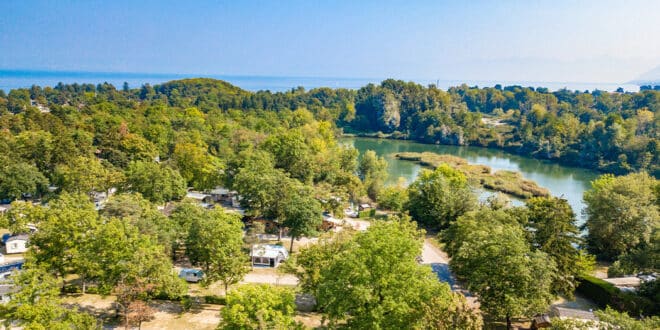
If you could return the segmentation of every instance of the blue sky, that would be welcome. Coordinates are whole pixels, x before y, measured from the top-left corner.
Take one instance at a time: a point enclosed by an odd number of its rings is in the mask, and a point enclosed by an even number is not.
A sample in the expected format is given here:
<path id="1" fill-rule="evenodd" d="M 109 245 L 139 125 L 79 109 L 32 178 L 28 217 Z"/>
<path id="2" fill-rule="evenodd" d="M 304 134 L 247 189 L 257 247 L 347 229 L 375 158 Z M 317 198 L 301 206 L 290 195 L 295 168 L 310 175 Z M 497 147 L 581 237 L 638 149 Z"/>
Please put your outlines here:
<path id="1" fill-rule="evenodd" d="M 412 79 L 590 82 L 626 82 L 660 65 L 660 1 L 349 1 L 97 1 L 56 1 L 0 0 L 0 69 L 23 69 L 122 72 L 135 72 L 344 77 L 388 77 Z"/>

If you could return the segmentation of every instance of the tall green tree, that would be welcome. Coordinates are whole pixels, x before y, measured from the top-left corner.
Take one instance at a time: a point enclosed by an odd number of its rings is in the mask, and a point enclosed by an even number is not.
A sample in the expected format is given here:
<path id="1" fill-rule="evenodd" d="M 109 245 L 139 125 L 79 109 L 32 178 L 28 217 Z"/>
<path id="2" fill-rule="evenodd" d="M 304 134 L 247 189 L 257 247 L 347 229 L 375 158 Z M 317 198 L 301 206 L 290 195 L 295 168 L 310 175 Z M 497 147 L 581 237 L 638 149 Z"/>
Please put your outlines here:
<path id="1" fill-rule="evenodd" d="M 118 193 L 111 196 L 106 202 L 100 214 L 108 219 L 113 217 L 125 219 L 132 225 L 138 228 L 140 234 L 153 237 L 165 250 L 166 254 L 171 255 L 174 247 L 177 236 L 177 224 L 173 218 L 166 216 L 151 203 L 139 194 Z"/>
<path id="2" fill-rule="evenodd" d="M 222 182 L 222 172 L 224 165 L 220 159 L 210 154 L 201 146 L 190 143 L 176 143 L 172 156 L 181 175 L 187 181 L 187 185 L 201 190 L 214 188 Z"/>
<path id="3" fill-rule="evenodd" d="M 604 175 L 593 181 L 591 189 L 585 192 L 584 199 L 586 206 L 585 212 L 588 217 L 584 227 L 589 231 L 586 240 L 589 251 L 602 258 L 614 260 L 622 254 L 643 243 L 648 243 L 653 229 L 660 227 L 660 212 L 653 192 L 658 182 L 646 173 L 636 173 L 623 176 Z"/>
<path id="4" fill-rule="evenodd" d="M 161 203 L 184 197 L 186 192 L 187 187 L 185 179 L 181 176 L 177 170 L 154 162 L 137 161 L 130 163 L 126 171 L 126 182 L 122 190 L 138 192 L 153 203 Z"/>
<path id="5" fill-rule="evenodd" d="M 482 320 L 469 310 L 462 309 L 452 304 L 462 298 L 451 292 L 447 284 L 439 282 L 437 277 L 428 266 L 419 265 L 415 259 L 421 253 L 423 232 L 418 230 L 415 223 L 404 219 L 372 225 L 366 232 L 357 234 L 336 256 L 313 267 L 320 267 L 318 274 L 319 278 L 313 288 L 319 307 L 328 317 L 331 327 L 344 322 L 351 328 L 399 329 L 404 328 L 425 328 L 440 322 L 444 328 L 480 329 Z M 441 320 L 427 313 L 441 312 L 448 317 Z"/>
<path id="6" fill-rule="evenodd" d="M 230 330 L 247 329 L 263 330 L 270 329 L 282 330 L 287 329 L 299 329 L 303 327 L 294 320 L 295 312 L 295 297 L 292 290 L 285 288 L 280 288 L 267 285 L 244 285 L 227 294 L 227 302 L 226 307 L 221 310 L 222 320 L 218 328 Z"/>
<path id="7" fill-rule="evenodd" d="M 64 193 L 54 200 L 50 202 L 44 218 L 39 224 L 39 230 L 31 236 L 30 243 L 36 262 L 55 275 L 62 276 L 78 272 L 80 266 L 80 262 L 85 260 L 80 258 L 81 248 L 92 240 L 92 234 L 99 225 L 99 217 L 94 205 L 86 194 L 72 194 Z"/>
<path id="8" fill-rule="evenodd" d="M 21 162 L 13 162 L 8 164 L 0 164 L 0 199 L 21 199 L 23 194 L 30 194 L 34 196 L 41 195 L 47 191 L 48 185 L 48 181 L 44 175 L 40 172 L 36 166 Z"/>
<path id="9" fill-rule="evenodd" d="M 386 187 L 381 190 L 377 198 L 378 206 L 382 208 L 394 211 L 402 212 L 404 208 L 408 201 L 408 196 L 405 184 L 405 179 L 400 177 L 397 185 Z"/>
<path id="10" fill-rule="evenodd" d="M 46 210 L 43 206 L 33 204 L 32 202 L 18 201 L 11 202 L 11 207 L 7 211 L 0 215 L 0 219 L 3 221 L 3 227 L 5 227 L 13 234 L 28 234 L 31 230 L 30 226 L 32 225 L 37 226 L 44 218 Z"/>
<path id="11" fill-rule="evenodd" d="M 300 191 L 295 193 L 287 203 L 284 214 L 285 217 L 282 225 L 288 229 L 288 233 L 291 238 L 290 251 L 293 251 L 293 247 L 294 239 L 298 239 L 303 236 L 313 236 L 317 234 L 317 230 L 322 225 L 321 208 L 320 203 L 312 196 L 308 194 L 305 194 L 305 191 Z"/>
<path id="12" fill-rule="evenodd" d="M 59 297 L 60 292 L 58 280 L 47 272 L 34 264 L 28 263 L 21 272 L 15 274 L 13 284 L 17 291 L 10 294 L 10 301 L 0 309 L 0 315 L 6 328 L 17 326 L 27 329 L 39 330 L 54 329 L 60 330 L 71 329 L 79 330 L 101 329 L 96 319 L 91 315 L 64 307 Z"/>
<path id="13" fill-rule="evenodd" d="M 123 174 L 110 166 L 104 165 L 100 160 L 93 158 L 80 156 L 76 158 L 74 162 L 70 164 L 63 164 L 56 166 L 55 173 L 56 178 L 55 182 L 59 187 L 63 191 L 74 193 L 104 192 L 116 186 L 123 181 Z"/>
<path id="14" fill-rule="evenodd" d="M 368 194 L 371 199 L 376 200 L 379 193 L 382 188 L 387 177 L 387 163 L 385 159 L 378 156 L 373 150 L 367 150 L 362 156 L 359 161 L 358 168 L 358 174 L 363 182 Z"/>
<path id="15" fill-rule="evenodd" d="M 222 281 L 227 292 L 228 286 L 239 282 L 249 270 L 249 264 L 246 254 L 242 251 L 243 243 L 243 224 L 237 215 L 228 213 L 221 209 L 220 210 L 204 211 L 204 216 L 193 218 L 186 240 L 186 254 L 193 265 L 201 265 L 207 277 L 205 282 L 210 283 L 218 280 Z"/>
<path id="16" fill-rule="evenodd" d="M 424 225 L 443 228 L 447 227 L 460 216 L 476 207 L 476 199 L 468 184 L 467 179 L 463 173 L 448 166 L 443 164 L 432 171 L 426 170 L 422 170 L 415 181 L 408 187 L 408 199 L 407 208 L 413 219 Z"/>
<path id="17" fill-rule="evenodd" d="M 581 242 L 579 230 L 575 224 L 575 216 L 566 199 L 553 197 L 537 197 L 526 201 L 529 225 L 534 229 L 531 241 L 533 246 L 546 253 L 553 259 L 557 267 L 556 277 L 553 286 L 553 291 L 558 294 L 562 294 L 571 297 L 577 285 L 577 276 L 591 271 L 589 263 L 584 261 L 589 259 L 576 248 Z"/>
<path id="18" fill-rule="evenodd" d="M 481 310 L 495 319 L 505 319 L 507 323 L 507 328 L 511 330 L 511 317 L 529 317 L 546 311 L 553 297 L 551 292 L 555 269 L 554 261 L 545 253 L 540 251 L 532 251 L 526 239 L 522 226 L 515 224 L 507 224 L 489 223 L 487 219 L 481 219 L 481 226 L 479 230 L 475 230 L 467 236 L 451 259 L 450 264 L 456 275 L 466 283 L 467 289 L 476 294 L 480 303 Z M 465 224 L 472 226 L 472 219 L 459 219 L 453 226 L 461 227 Z"/>

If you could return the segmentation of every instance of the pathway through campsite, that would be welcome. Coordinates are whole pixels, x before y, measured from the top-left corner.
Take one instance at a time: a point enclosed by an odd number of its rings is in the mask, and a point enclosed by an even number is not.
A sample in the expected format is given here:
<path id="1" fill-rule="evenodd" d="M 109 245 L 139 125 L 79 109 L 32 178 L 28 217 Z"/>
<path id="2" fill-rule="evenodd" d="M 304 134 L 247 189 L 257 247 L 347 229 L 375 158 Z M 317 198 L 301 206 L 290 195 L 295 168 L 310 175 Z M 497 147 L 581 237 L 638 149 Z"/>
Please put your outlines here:
<path id="1" fill-rule="evenodd" d="M 440 280 L 449 284 L 452 290 L 462 293 L 466 298 L 469 305 L 474 308 L 478 308 L 479 304 L 475 296 L 472 295 L 461 287 L 457 283 L 449 267 L 449 258 L 446 253 L 433 244 L 432 240 L 436 238 L 431 237 L 427 237 L 424 241 L 422 253 L 422 264 L 426 264 L 430 265 L 434 273 L 436 273 L 439 279 Z"/>

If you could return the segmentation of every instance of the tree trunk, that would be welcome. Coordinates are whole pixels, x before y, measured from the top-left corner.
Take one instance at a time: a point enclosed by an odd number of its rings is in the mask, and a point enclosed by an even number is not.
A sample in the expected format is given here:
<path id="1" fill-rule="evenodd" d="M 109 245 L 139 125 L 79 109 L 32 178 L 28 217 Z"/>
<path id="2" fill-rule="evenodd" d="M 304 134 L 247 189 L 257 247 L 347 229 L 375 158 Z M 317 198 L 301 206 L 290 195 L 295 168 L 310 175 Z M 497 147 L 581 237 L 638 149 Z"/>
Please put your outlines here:
<path id="1" fill-rule="evenodd" d="M 511 330 L 512 328 L 510 316 L 507 313 L 506 320 L 507 326 L 507 330 Z"/>
<path id="2" fill-rule="evenodd" d="M 292 254 L 293 252 L 294 237 L 295 236 L 291 235 L 291 240 L 290 249 L 289 253 Z"/>
<path id="3" fill-rule="evenodd" d="M 222 282 L 224 283 L 225 293 L 225 297 L 227 296 L 228 290 L 228 283 L 226 282 Z"/>
<path id="4" fill-rule="evenodd" d="M 127 330 L 129 329 L 129 325 L 128 308 L 128 303 L 125 308 L 124 306 L 124 313 L 125 329 Z"/>
<path id="5" fill-rule="evenodd" d="M 281 241 L 282 235 L 282 231 L 283 231 L 281 227 L 279 227 L 278 230 L 278 241 Z"/>
<path id="6" fill-rule="evenodd" d="M 82 294 L 84 295 L 86 292 L 86 282 L 84 274 L 82 277 L 81 275 L 82 285 Z"/>

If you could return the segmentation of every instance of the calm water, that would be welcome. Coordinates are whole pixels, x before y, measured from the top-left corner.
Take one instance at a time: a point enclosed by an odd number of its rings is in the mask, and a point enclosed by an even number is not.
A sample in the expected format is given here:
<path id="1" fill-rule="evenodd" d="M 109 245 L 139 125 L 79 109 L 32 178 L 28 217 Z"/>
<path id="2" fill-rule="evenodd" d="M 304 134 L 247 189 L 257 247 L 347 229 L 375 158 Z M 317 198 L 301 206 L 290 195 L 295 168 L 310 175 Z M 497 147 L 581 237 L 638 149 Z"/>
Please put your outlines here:
<path id="1" fill-rule="evenodd" d="M 97 84 L 107 82 L 120 89 L 126 81 L 131 88 L 136 88 L 148 83 L 152 85 L 178 79 L 200 77 L 205 77 L 225 80 L 246 90 L 255 91 L 261 90 L 282 91 L 301 86 L 307 89 L 322 87 L 358 89 L 369 83 L 380 83 L 385 78 L 352 78 L 330 77 L 299 77 L 265 76 L 208 75 L 190 74 L 119 73 L 87 72 L 45 71 L 15 70 L 0 70 L 0 89 L 6 92 L 12 89 L 21 88 L 28 88 L 33 85 L 44 86 L 55 86 L 60 82 L 68 84 L 79 83 L 86 83 Z M 489 81 L 437 80 L 400 78 L 407 81 L 411 80 L 424 85 L 435 84 L 440 88 L 445 89 L 465 83 L 471 86 L 491 87 L 497 84 L 505 85 L 539 86 L 554 90 L 564 88 L 581 91 L 598 89 L 608 91 L 613 91 L 620 87 L 627 91 L 639 91 L 639 86 L 627 84 L 599 83 L 543 82 L 513 82 Z"/>
<path id="2" fill-rule="evenodd" d="M 388 184 L 396 183 L 399 177 L 403 177 L 408 184 L 416 178 L 422 167 L 414 162 L 397 160 L 393 154 L 403 152 L 433 152 L 441 154 L 451 154 L 468 160 L 469 163 L 480 164 L 490 166 L 492 170 L 507 170 L 521 172 L 523 176 L 536 182 L 540 185 L 550 190 L 551 194 L 555 196 L 563 196 L 571 205 L 579 220 L 583 220 L 581 212 L 584 207 L 582 195 L 590 186 L 590 182 L 598 176 L 596 172 L 524 157 L 497 150 L 482 148 L 422 144 L 408 141 L 365 138 L 342 138 L 341 142 L 353 146 L 362 153 L 368 150 L 373 150 L 387 160 L 389 173 Z"/>

